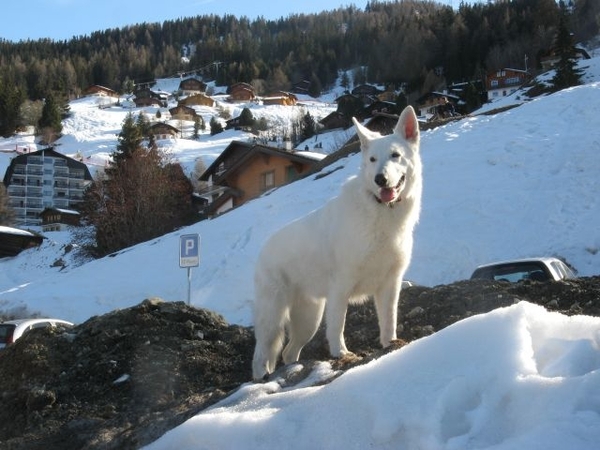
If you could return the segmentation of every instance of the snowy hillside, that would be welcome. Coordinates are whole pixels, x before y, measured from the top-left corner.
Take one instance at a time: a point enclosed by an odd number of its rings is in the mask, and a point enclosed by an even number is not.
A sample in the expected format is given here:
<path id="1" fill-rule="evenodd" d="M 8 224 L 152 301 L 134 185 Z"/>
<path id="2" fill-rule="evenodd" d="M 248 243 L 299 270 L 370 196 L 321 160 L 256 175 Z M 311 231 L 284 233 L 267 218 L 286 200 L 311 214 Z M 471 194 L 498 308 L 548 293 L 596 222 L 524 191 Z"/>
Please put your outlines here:
<path id="1" fill-rule="evenodd" d="M 600 57 L 585 62 L 587 84 L 537 99 L 502 114 L 475 116 L 423 133 L 424 195 L 421 220 L 416 231 L 414 257 L 407 278 L 429 286 L 467 279 L 475 266 L 493 260 L 539 255 L 554 255 L 564 258 L 583 275 L 600 274 L 600 255 L 598 181 L 600 144 L 595 132 L 600 125 L 596 107 L 600 100 Z M 0 262 L 0 308 L 4 310 L 25 307 L 34 312 L 61 316 L 79 322 L 92 315 L 135 304 L 148 296 L 158 296 L 170 300 L 187 299 L 186 271 L 178 267 L 178 241 L 181 234 L 198 233 L 202 240 L 201 265 L 193 271 L 191 300 L 194 305 L 210 308 L 225 315 L 227 321 L 248 324 L 250 306 L 253 300 L 252 271 L 258 250 L 268 235 L 285 223 L 318 207 L 337 193 L 341 184 L 358 171 L 359 157 L 353 156 L 334 164 L 344 168 L 318 180 L 313 177 L 299 181 L 213 220 L 203 222 L 79 267 L 51 267 L 58 257 L 69 258 L 60 251 L 65 235 L 49 232 L 47 244 Z M 112 151 L 120 125 L 127 111 L 98 108 L 87 99 L 72 102 L 73 118 L 67 120 L 59 148 L 69 154 L 80 153 L 98 165 Z M 196 158 L 212 159 L 234 138 L 244 138 L 235 132 L 228 132 L 212 137 L 206 134 L 197 141 L 177 140 L 168 143 L 174 156 L 192 166 Z M 329 133 L 321 136 L 325 149 L 342 140 Z M 321 103 L 316 108 L 328 111 Z M 271 110 L 260 106 L 266 115 Z"/>
<path id="2" fill-rule="evenodd" d="M 462 450 L 488 449 L 507 450 L 530 448 L 593 450 L 600 439 L 600 357 L 599 318 L 581 316 L 567 317 L 521 301 L 518 305 L 469 318 L 347 373 L 329 384 L 316 386 L 333 375 L 330 363 L 322 362 L 302 384 L 289 389 L 276 379 L 263 384 L 248 383 L 221 403 L 182 424 L 150 446 L 154 449 L 352 448 Z M 428 286 L 466 279 L 476 265 L 493 260 L 538 255 L 555 255 L 564 258 L 583 275 L 600 275 L 600 242 L 599 155 L 600 54 L 584 64 L 587 84 L 534 100 L 501 114 L 475 116 L 423 133 L 424 193 L 422 215 L 415 236 L 415 250 L 407 278 Z M 178 266 L 179 237 L 184 234 L 199 233 L 202 241 L 200 266 L 192 271 L 191 304 L 220 312 L 230 323 L 251 324 L 252 271 L 260 246 L 271 233 L 285 223 L 316 208 L 338 193 L 342 183 L 358 171 L 359 155 L 336 162 L 330 175 L 300 180 L 215 219 L 205 221 L 75 268 L 63 246 L 70 238 L 62 233 L 49 233 L 45 245 L 0 261 L 0 311 L 38 312 L 82 322 L 94 315 L 137 304 L 146 297 L 157 296 L 169 301 L 187 299 L 187 272 Z M 102 165 L 113 148 L 125 110 L 101 110 L 85 99 L 73 103 L 74 116 L 65 123 L 66 136 L 61 139 L 62 152 L 81 155 L 92 164 Z M 197 141 L 170 141 L 173 155 L 189 168 L 197 158 L 213 159 L 237 133 L 202 137 Z M 30 137 L 0 142 L 0 148 L 33 145 Z M 68 263 L 64 268 L 52 267 L 60 256 Z M 7 165 L 8 155 L 0 152 L 0 167 Z M 340 139 L 333 134 L 320 137 L 333 143 Z M 315 105 L 315 111 L 330 108 L 326 102 Z M 515 96 L 503 103 L 522 101 Z"/>

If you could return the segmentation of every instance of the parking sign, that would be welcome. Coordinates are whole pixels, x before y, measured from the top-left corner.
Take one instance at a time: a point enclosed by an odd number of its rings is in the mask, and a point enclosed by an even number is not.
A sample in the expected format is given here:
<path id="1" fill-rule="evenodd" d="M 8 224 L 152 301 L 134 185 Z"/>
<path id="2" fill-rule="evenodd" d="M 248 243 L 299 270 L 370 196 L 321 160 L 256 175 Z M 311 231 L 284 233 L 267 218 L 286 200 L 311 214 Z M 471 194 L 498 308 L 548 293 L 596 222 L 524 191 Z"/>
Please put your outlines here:
<path id="1" fill-rule="evenodd" d="M 180 236 L 180 267 L 195 267 L 199 265 L 199 252 L 200 240 L 198 234 L 189 234 Z"/>

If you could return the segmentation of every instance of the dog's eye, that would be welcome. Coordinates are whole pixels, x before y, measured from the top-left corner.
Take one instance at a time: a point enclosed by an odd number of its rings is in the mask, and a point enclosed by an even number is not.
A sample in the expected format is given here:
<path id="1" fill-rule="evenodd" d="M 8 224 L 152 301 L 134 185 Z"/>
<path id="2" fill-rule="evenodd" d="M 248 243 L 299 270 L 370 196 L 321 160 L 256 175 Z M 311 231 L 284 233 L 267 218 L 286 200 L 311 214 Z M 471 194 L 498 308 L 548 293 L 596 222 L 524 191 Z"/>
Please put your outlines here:
<path id="1" fill-rule="evenodd" d="M 369 158 L 370 162 L 375 162 L 378 160 L 373 156 L 372 156 Z"/>
<path id="2" fill-rule="evenodd" d="M 402 155 L 398 152 L 393 152 L 391 156 L 393 157 L 391 158 L 397 159 L 395 158 L 400 158 L 401 156 Z"/>

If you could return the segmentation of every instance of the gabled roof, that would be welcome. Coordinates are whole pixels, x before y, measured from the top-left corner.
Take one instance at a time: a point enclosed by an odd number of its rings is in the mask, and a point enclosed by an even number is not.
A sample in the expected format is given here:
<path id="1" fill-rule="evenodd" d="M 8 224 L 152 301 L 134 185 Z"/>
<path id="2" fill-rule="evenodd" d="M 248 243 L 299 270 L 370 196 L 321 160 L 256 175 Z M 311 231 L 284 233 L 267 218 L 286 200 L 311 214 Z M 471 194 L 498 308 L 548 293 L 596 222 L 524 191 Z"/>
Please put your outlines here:
<path id="1" fill-rule="evenodd" d="M 4 178 L 4 183 L 7 187 L 13 175 L 15 165 L 21 164 L 26 164 L 30 156 L 46 156 L 64 159 L 67 163 L 67 167 L 72 168 L 80 169 L 84 171 L 84 179 L 90 181 L 94 180 L 93 179 L 90 172 L 86 164 L 69 157 L 56 151 L 51 147 L 33 152 L 21 154 L 13 158 L 12 159 L 9 166 L 6 171 Z"/>
<path id="2" fill-rule="evenodd" d="M 154 133 L 158 131 L 167 131 L 176 134 L 180 132 L 180 130 L 173 126 L 169 124 L 161 122 L 159 122 L 150 126 L 150 130 Z"/>
<path id="3" fill-rule="evenodd" d="M 300 154 L 264 145 L 238 141 L 232 141 L 206 170 L 200 177 L 199 180 L 207 182 L 211 175 L 215 184 L 219 184 L 220 180 L 242 168 L 247 161 L 259 154 L 270 155 L 285 158 L 292 162 L 296 162 L 313 165 L 322 157 L 310 157 L 304 152 Z M 218 172 L 222 164 L 225 164 L 225 170 L 220 173 Z"/>
<path id="4" fill-rule="evenodd" d="M 25 249 L 40 245 L 43 241 L 44 237 L 41 235 L 24 230 L 10 227 L 0 226 L 0 258 L 15 256 Z"/>

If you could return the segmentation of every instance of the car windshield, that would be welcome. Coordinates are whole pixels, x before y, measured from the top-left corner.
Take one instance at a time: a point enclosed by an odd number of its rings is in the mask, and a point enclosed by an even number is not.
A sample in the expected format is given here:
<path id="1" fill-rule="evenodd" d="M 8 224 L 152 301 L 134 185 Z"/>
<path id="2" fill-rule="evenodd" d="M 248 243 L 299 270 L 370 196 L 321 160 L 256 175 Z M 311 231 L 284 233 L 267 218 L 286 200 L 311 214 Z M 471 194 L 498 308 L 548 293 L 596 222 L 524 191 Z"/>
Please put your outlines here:
<path id="1" fill-rule="evenodd" d="M 545 281 L 549 279 L 548 275 L 541 264 L 524 262 L 526 263 L 516 263 L 500 264 L 492 266 L 479 268 L 474 273 L 472 278 L 484 279 L 500 281 L 518 282 L 524 280 Z"/>
<path id="2" fill-rule="evenodd" d="M 15 325 L 9 324 L 0 324 L 0 344 L 6 344 L 12 335 L 13 331 L 14 331 Z"/>

